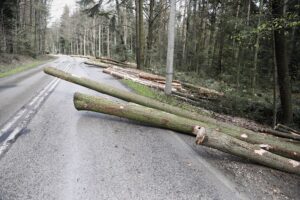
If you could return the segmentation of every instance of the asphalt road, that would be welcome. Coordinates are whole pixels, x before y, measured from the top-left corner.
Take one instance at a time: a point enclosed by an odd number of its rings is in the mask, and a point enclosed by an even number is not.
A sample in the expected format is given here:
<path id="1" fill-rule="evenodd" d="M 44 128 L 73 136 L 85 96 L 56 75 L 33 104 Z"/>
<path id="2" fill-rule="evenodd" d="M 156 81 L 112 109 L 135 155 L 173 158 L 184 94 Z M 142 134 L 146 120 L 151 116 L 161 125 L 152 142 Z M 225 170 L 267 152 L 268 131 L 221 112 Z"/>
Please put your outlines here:
<path id="1" fill-rule="evenodd" d="M 245 181 L 239 182 L 232 178 L 231 172 L 215 164 L 214 160 L 225 155 L 228 163 L 237 163 L 241 161 L 226 154 L 216 154 L 209 149 L 200 149 L 194 146 L 190 137 L 180 135 L 171 131 L 145 126 L 128 120 L 102 114 L 82 111 L 76 111 L 73 105 L 73 93 L 77 91 L 101 96 L 101 94 L 73 84 L 55 79 L 43 74 L 42 67 L 14 76 L 0 80 L 0 122 L 2 129 L 0 137 L 0 199 L 90 199 L 260 199 L 266 194 L 267 199 L 272 199 L 272 195 L 262 192 L 261 185 L 248 187 L 252 179 Z M 47 64 L 83 76 L 126 90 L 128 89 L 118 81 L 103 73 L 97 68 L 88 67 L 82 63 L 83 59 L 62 56 L 56 60 Z M 278 176 L 283 177 L 296 184 L 296 190 L 299 183 L 299 178 L 280 172 Z M 293 199 L 299 192 L 292 190 L 286 195 Z M 209 158 L 201 155 L 213 155 Z M 242 163 L 241 166 L 245 166 L 249 163 Z M 254 165 L 253 169 L 261 169 Z M 10 127 L 4 130 L 5 125 Z M 15 136 L 11 135 L 15 130 Z"/>

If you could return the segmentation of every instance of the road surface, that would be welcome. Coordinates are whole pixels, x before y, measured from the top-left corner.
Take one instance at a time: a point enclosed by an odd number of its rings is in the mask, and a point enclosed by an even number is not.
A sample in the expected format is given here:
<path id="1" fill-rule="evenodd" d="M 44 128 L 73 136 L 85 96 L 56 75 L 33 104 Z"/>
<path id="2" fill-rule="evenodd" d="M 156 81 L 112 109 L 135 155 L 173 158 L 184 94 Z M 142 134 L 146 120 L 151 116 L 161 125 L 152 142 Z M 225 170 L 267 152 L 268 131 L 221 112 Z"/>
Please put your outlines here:
<path id="1" fill-rule="evenodd" d="M 57 60 L 34 69 L 11 77 L 0 79 L 0 131 L 0 199 L 111 199 L 263 199 L 284 198 L 296 199 L 299 194 L 299 177 L 247 163 L 234 157 L 203 147 L 196 147 L 192 138 L 174 132 L 142 125 L 128 120 L 102 114 L 83 111 L 77 112 L 73 105 L 73 94 L 77 91 L 95 95 L 106 96 L 82 87 L 47 76 L 42 71 L 42 66 L 52 66 L 126 90 L 130 90 L 111 76 L 101 73 L 101 69 L 89 67 L 83 64 L 83 59 L 60 56 Z M 261 178 L 267 172 L 268 179 Z M 291 183 L 286 187 L 280 185 L 285 183 Z M 269 181 L 275 181 L 270 185 Z"/>

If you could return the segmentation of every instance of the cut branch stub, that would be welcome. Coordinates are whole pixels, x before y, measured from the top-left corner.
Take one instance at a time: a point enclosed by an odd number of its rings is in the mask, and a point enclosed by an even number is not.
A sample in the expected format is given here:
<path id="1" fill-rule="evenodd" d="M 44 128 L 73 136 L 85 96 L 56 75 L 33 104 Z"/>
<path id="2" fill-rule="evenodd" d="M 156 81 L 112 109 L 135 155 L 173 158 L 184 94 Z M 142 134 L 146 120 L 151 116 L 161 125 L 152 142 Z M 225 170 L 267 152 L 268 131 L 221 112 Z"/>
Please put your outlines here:
<path id="1" fill-rule="evenodd" d="M 196 126 L 193 128 L 193 134 L 197 135 L 196 136 L 196 144 L 198 144 L 199 145 L 203 143 L 206 137 L 205 131 L 206 133 L 206 131 L 204 127 Z"/>

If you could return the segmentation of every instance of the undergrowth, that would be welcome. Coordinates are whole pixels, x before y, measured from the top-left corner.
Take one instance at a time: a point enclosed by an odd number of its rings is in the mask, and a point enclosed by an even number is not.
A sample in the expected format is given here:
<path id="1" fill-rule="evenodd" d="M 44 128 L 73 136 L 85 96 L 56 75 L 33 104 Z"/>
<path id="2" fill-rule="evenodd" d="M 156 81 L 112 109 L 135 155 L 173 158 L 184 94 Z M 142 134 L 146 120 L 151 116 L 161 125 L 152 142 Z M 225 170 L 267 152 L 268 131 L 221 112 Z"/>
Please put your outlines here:
<path id="1" fill-rule="evenodd" d="M 167 96 L 161 91 L 159 91 L 129 80 L 123 80 L 121 81 L 138 94 L 151 98 L 152 98 L 165 103 L 192 111 L 196 111 L 207 116 L 211 117 L 211 113 L 207 110 L 218 113 L 228 115 L 235 117 L 240 117 L 249 119 L 257 122 L 263 124 L 271 125 L 273 117 L 273 105 L 268 98 L 252 96 L 245 92 L 233 90 L 229 92 L 225 93 L 225 97 L 223 97 L 215 101 L 201 100 L 201 107 L 197 107 L 190 104 L 181 100 L 179 100 L 172 96 Z M 300 121 L 300 110 L 298 106 L 294 106 L 294 122 Z M 293 126 L 299 128 L 300 124 L 295 123 Z M 279 108 L 278 116 L 279 118 L 281 112 Z M 280 107 L 280 105 L 277 106 Z"/>

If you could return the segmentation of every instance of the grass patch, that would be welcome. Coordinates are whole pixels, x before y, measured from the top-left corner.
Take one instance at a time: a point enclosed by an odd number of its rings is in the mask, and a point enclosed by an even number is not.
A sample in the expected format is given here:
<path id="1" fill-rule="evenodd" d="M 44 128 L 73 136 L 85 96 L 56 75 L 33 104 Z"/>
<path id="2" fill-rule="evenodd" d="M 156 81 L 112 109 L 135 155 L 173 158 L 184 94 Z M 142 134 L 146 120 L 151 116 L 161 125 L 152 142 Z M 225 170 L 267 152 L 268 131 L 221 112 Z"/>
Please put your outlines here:
<path id="1" fill-rule="evenodd" d="M 128 80 L 123 79 L 122 82 L 123 83 L 133 90 L 136 93 L 140 95 L 154 99 L 159 101 L 165 103 L 169 104 L 173 106 L 180 107 L 180 108 L 195 112 L 195 111 L 199 113 L 199 114 L 203 114 L 208 115 L 207 111 L 206 111 L 203 109 L 192 105 L 182 101 L 183 100 L 179 100 L 172 96 L 168 96 L 164 94 L 164 92 L 154 89 L 151 88 L 147 86 Z"/>
<path id="2" fill-rule="evenodd" d="M 1 71 L 0 74 L 0 78 L 6 77 L 9 76 L 25 71 L 36 67 L 47 62 L 50 62 L 48 61 L 54 58 L 49 58 L 47 59 L 39 60 L 24 64 L 22 64 L 16 67 L 12 68 L 5 66 L 0 66 Z"/>

